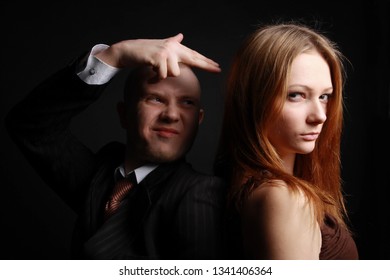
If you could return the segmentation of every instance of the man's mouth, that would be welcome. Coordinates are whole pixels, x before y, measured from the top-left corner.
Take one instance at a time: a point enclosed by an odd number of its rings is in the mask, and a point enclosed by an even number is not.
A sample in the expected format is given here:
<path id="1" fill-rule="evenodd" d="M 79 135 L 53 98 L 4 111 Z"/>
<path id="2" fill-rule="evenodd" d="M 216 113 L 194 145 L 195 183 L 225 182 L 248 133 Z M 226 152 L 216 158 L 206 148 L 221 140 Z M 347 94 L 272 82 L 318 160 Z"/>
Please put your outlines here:
<path id="1" fill-rule="evenodd" d="M 167 138 L 167 137 L 171 137 L 175 136 L 179 134 L 179 131 L 175 129 L 171 128 L 161 127 L 157 128 L 152 129 L 159 135 L 159 136 Z"/>

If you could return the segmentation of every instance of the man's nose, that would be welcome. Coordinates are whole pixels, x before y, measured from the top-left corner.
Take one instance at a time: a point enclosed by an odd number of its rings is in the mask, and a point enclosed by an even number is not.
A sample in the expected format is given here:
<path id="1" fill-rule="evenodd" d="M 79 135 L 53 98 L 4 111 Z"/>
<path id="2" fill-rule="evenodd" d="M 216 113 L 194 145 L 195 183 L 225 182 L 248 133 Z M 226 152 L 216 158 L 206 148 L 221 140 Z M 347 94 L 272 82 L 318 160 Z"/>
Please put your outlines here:
<path id="1" fill-rule="evenodd" d="M 179 118 L 180 114 L 178 106 L 174 104 L 168 104 L 164 109 L 161 115 L 162 119 L 165 121 L 174 122 L 179 120 Z"/>

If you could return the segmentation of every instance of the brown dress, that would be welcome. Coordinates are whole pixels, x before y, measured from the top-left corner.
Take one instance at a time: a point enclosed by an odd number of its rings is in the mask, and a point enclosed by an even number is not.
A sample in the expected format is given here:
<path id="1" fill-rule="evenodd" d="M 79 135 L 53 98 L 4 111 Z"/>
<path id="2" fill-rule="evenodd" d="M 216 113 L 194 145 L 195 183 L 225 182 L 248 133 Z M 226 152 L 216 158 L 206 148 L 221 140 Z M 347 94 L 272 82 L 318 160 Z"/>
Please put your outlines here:
<path id="1" fill-rule="evenodd" d="M 325 223 L 321 227 L 322 241 L 322 245 L 320 255 L 320 260 L 358 260 L 358 253 L 356 245 L 352 237 L 348 231 L 340 226 L 337 222 L 336 219 L 328 215 L 327 215 L 325 219 Z"/>

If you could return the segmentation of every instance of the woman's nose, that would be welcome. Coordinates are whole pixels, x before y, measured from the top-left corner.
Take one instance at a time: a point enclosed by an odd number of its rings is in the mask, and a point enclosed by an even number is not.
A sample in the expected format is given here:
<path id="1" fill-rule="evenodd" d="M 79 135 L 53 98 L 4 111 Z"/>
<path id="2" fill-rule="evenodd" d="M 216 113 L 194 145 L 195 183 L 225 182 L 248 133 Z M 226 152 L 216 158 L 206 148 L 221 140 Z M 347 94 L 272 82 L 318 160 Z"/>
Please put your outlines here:
<path id="1" fill-rule="evenodd" d="M 309 111 L 308 118 L 307 118 L 309 123 L 311 123 L 320 124 L 325 122 L 327 118 L 326 111 L 326 103 L 325 106 L 322 102 L 318 101 L 314 101 L 310 106 Z"/>

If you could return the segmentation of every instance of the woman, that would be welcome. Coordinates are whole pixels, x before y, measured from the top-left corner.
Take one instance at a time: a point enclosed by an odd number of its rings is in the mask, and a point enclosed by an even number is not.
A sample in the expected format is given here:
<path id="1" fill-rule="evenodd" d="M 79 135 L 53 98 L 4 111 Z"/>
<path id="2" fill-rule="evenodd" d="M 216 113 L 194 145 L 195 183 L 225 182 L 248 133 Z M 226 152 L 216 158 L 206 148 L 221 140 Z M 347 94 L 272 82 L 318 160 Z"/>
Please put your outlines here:
<path id="1" fill-rule="evenodd" d="M 216 172 L 227 179 L 231 188 L 229 199 L 238 211 L 241 221 L 244 258 L 273 259 L 358 259 L 358 253 L 346 222 L 346 211 L 342 193 L 340 175 L 340 140 L 342 128 L 343 102 L 342 96 L 344 71 L 343 66 L 343 57 L 334 43 L 320 33 L 300 24 L 288 23 L 264 26 L 259 28 L 246 39 L 237 53 L 233 61 L 227 84 L 227 92 L 221 142 L 216 164 Z"/>

